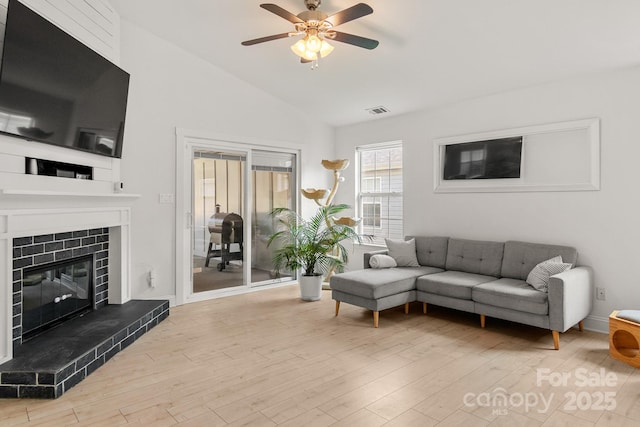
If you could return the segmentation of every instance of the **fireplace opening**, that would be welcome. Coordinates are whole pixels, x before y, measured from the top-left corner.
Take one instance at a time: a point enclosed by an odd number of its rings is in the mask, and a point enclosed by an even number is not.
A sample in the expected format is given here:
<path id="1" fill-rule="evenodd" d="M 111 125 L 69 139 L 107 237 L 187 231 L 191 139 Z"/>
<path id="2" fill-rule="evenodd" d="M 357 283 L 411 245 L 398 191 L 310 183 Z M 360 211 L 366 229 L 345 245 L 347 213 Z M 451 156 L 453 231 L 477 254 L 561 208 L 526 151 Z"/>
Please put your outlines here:
<path id="1" fill-rule="evenodd" d="M 67 320 L 90 311 L 94 308 L 94 254 L 29 268 L 24 270 L 22 282 L 22 313 L 23 341 L 30 339 L 42 332 Z"/>

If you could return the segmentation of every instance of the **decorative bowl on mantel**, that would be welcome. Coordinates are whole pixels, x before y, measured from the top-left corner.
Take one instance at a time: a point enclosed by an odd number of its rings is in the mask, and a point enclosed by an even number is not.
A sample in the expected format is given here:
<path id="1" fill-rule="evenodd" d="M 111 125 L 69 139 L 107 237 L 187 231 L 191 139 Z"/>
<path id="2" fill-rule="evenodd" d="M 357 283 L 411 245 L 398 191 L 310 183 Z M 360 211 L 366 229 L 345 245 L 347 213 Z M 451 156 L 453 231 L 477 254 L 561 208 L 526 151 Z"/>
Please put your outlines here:
<path id="1" fill-rule="evenodd" d="M 307 188 L 309 189 L 301 189 L 301 192 L 303 195 L 305 197 L 312 200 L 319 200 L 324 198 L 327 194 L 329 190 L 323 189 Z"/>
<path id="2" fill-rule="evenodd" d="M 349 165 L 350 163 L 349 159 L 340 159 L 338 160 L 332 160 L 334 161 L 326 160 L 322 160 L 322 166 L 327 169 L 330 170 L 338 171 L 346 169 Z"/>

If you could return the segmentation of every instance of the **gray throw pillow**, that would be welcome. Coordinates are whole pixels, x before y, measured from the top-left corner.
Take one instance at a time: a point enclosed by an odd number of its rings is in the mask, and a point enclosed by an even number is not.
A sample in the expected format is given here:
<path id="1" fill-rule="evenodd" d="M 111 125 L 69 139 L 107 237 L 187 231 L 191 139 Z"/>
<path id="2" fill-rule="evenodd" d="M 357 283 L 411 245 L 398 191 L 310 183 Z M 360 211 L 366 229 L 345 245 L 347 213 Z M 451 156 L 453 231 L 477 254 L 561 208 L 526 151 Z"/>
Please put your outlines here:
<path id="1" fill-rule="evenodd" d="M 563 272 L 571 268 L 571 264 L 567 263 L 563 263 L 562 256 L 558 256 L 540 263 L 533 268 L 527 277 L 526 282 L 537 290 L 544 292 L 548 292 L 549 280 L 550 276 Z"/>
<path id="2" fill-rule="evenodd" d="M 419 265 L 416 254 L 415 239 L 411 239 L 407 241 L 390 239 L 385 239 L 385 242 L 388 249 L 388 254 L 395 260 L 398 267 L 419 267 Z"/>

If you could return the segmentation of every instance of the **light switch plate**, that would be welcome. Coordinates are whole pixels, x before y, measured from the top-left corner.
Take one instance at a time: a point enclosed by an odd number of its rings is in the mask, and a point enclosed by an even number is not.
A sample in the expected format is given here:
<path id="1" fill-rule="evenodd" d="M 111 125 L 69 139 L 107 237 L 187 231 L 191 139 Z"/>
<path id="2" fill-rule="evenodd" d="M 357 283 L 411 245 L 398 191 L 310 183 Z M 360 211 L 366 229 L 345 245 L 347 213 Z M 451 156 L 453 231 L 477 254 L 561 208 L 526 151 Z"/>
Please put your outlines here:
<path id="1" fill-rule="evenodd" d="M 159 196 L 159 203 L 162 204 L 173 204 L 175 201 L 174 194 L 166 193 L 160 193 Z"/>

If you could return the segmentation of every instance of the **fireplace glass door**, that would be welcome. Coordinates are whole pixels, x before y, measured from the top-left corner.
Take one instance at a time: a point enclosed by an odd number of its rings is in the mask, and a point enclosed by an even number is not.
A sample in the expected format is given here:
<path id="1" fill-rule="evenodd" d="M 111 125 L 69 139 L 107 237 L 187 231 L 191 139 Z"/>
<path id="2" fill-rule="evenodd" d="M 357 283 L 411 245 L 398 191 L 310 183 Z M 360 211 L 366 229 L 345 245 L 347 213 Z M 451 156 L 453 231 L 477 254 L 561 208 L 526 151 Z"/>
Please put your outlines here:
<path id="1" fill-rule="evenodd" d="M 93 304 L 93 256 L 90 256 L 36 267 L 25 271 L 22 279 L 23 309 L 23 339 L 28 339 L 44 329 L 54 325 L 63 320 L 91 309 Z"/>

